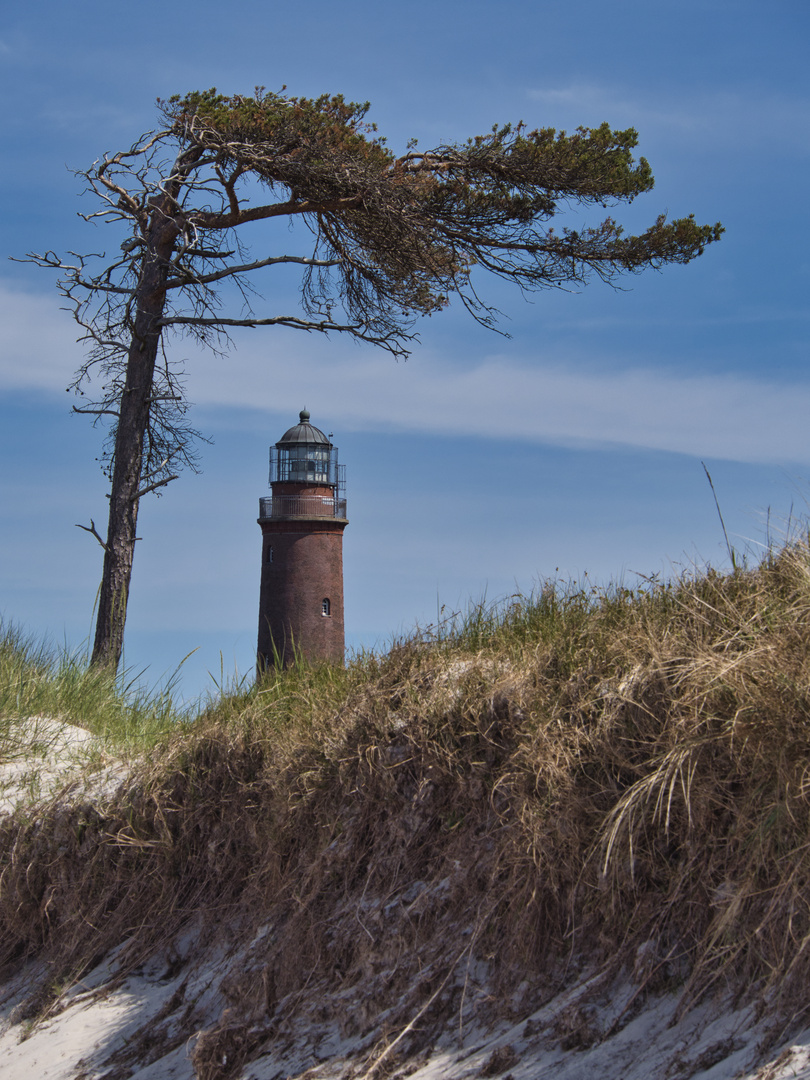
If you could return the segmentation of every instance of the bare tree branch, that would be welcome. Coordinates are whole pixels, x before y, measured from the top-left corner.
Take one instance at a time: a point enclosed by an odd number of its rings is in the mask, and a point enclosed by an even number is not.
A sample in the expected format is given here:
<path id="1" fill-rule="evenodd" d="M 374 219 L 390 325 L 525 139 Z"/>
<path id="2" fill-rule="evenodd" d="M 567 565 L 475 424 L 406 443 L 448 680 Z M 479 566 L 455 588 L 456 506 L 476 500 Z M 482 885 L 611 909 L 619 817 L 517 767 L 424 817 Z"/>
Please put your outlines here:
<path id="1" fill-rule="evenodd" d="M 170 289 L 186 287 L 191 283 L 198 285 L 206 285 L 213 282 L 273 265 L 284 264 L 294 264 L 313 267 L 334 267 L 340 264 L 338 259 L 318 259 L 310 257 L 292 256 L 286 255 L 271 257 L 236 266 L 232 266 L 222 270 L 203 275 L 195 275 L 189 270 L 167 281 L 166 288 Z"/>
<path id="2" fill-rule="evenodd" d="M 85 409 L 74 406 L 72 408 L 72 412 L 78 414 L 105 415 L 110 415 L 118 418 L 120 413 L 116 410 L 97 408 L 89 408 Z"/>
<path id="3" fill-rule="evenodd" d="M 88 527 L 78 524 L 74 527 L 77 527 L 92 534 L 96 538 L 103 549 L 107 552 L 107 546 L 97 531 L 92 518 L 91 519 L 91 526 Z"/>
<path id="4" fill-rule="evenodd" d="M 179 478 L 179 474 L 172 474 L 148 485 L 136 493 L 135 498 L 137 500 L 150 492 L 166 485 Z"/>

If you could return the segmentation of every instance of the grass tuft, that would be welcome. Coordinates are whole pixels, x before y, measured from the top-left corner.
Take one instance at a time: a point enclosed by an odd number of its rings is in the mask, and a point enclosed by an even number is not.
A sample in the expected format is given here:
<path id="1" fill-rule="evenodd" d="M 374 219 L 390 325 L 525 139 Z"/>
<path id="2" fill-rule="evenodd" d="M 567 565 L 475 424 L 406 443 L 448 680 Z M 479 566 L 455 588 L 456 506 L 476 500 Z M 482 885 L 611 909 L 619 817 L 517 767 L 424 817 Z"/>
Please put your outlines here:
<path id="1" fill-rule="evenodd" d="M 0 761 L 28 752 L 32 747 L 20 738 L 20 728 L 33 718 L 50 718 L 87 730 L 117 752 L 146 750 L 165 735 L 177 722 L 186 718 L 186 713 L 175 706 L 172 694 L 177 679 L 171 679 L 164 690 L 156 694 L 143 688 L 129 672 L 112 673 L 109 669 L 90 666 L 85 653 L 55 648 L 36 642 L 14 626 L 0 624 Z"/>

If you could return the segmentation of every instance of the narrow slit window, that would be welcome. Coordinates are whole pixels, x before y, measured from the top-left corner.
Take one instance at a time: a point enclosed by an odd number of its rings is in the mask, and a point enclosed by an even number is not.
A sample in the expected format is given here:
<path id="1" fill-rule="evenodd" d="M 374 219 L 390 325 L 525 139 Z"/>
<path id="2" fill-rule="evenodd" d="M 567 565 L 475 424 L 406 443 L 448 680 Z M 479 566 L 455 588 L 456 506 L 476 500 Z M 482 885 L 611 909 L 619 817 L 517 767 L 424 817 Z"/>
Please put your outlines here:
<path id="1" fill-rule="evenodd" d="M 324 598 L 322 601 L 322 616 L 331 616 L 331 604 L 329 598 Z"/>
<path id="2" fill-rule="evenodd" d="M 274 553 L 272 545 L 268 545 L 266 552 L 266 563 L 272 563 L 274 558 Z"/>

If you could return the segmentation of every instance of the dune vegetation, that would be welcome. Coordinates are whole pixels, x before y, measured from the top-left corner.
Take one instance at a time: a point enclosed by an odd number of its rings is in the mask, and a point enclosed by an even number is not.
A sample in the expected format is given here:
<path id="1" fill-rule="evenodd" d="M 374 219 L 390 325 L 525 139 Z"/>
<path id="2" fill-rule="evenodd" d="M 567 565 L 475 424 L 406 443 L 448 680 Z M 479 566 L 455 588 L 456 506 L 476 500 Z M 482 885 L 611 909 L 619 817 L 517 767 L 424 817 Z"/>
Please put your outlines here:
<path id="1" fill-rule="evenodd" d="M 467 985 L 484 971 L 503 1008 L 543 998 L 551 983 L 587 966 L 634 978 L 638 995 L 672 989 L 684 1009 L 715 992 L 753 999 L 795 1025 L 809 1009 L 804 989 L 810 970 L 810 548 L 801 538 L 725 574 L 709 569 L 630 588 L 548 587 L 467 614 L 396 643 L 383 654 L 356 655 L 344 668 L 300 664 L 184 713 L 174 710 L 169 693 L 146 700 L 79 662 L 38 650 L 11 632 L 0 647 L 0 761 L 22 752 L 29 717 L 57 717 L 90 730 L 95 739 L 77 784 L 40 790 L 0 819 L 0 964 L 7 973 L 35 956 L 49 973 L 29 1001 L 29 1016 L 45 1016 L 62 990 L 114 949 L 118 977 L 193 928 L 202 951 L 221 940 L 222 927 L 244 947 L 221 984 L 228 1015 L 197 1039 L 194 1061 L 199 1077 L 235 1075 L 265 1041 L 282 1004 L 317 993 L 324 1019 L 350 989 L 366 1003 L 357 1024 L 371 1027 L 384 1012 L 391 1032 L 419 1013 L 420 1038 L 450 1010 L 461 1016 Z M 126 763 L 113 784 L 92 779 L 113 761 Z"/>

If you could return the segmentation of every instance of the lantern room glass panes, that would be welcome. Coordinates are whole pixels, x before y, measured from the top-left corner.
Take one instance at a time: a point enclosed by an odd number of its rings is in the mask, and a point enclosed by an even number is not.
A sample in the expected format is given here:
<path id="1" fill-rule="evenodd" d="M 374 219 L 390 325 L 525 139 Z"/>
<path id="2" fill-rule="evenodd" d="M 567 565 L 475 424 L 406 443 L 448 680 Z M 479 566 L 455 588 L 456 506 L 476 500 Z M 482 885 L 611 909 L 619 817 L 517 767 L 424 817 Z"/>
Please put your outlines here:
<path id="1" fill-rule="evenodd" d="M 337 449 L 329 444 L 299 443 L 272 447 L 270 454 L 270 482 L 279 481 L 297 483 L 327 484 L 334 485 L 340 482 L 338 476 Z"/>
<path id="2" fill-rule="evenodd" d="M 299 445 L 283 449 L 280 456 L 287 459 L 287 480 L 294 482 L 329 483 L 329 448 L 303 444 Z"/>

